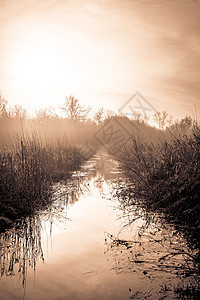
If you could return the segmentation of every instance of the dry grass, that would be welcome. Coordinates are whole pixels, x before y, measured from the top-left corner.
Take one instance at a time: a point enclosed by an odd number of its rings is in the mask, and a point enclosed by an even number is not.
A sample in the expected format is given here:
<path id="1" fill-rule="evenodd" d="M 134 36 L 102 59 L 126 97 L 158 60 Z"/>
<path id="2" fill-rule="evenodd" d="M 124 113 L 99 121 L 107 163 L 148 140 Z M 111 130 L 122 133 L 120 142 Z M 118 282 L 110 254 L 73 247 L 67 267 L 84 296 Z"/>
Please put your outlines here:
<path id="1" fill-rule="evenodd" d="M 200 129 L 196 126 L 193 130 L 193 135 L 189 137 L 185 136 L 173 138 L 170 142 L 164 142 L 157 144 L 141 143 L 133 139 L 129 144 L 124 146 L 119 158 L 123 171 L 133 184 L 132 195 L 142 203 L 150 210 L 159 210 L 165 213 L 167 218 L 174 221 L 178 227 L 180 227 L 193 245 L 200 246 L 200 222 L 199 218 L 200 212 L 199 194 L 200 186 Z"/>
<path id="2" fill-rule="evenodd" d="M 51 185 L 52 181 L 63 179 L 69 177 L 72 171 L 77 170 L 83 162 L 83 160 L 77 147 L 66 145 L 59 143 L 55 146 L 51 145 L 42 146 L 36 139 L 28 140 L 22 140 L 14 147 L 12 151 L 1 151 L 0 156 L 0 226 L 8 225 L 11 221 L 23 216 L 32 214 L 38 209 L 47 205 L 51 200 Z"/>

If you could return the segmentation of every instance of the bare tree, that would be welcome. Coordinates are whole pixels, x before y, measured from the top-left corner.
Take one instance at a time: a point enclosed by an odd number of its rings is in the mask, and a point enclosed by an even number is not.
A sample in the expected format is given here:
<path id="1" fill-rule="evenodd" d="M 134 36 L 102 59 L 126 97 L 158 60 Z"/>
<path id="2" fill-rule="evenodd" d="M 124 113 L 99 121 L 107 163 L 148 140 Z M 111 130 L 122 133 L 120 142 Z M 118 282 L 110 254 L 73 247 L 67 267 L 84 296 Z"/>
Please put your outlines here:
<path id="1" fill-rule="evenodd" d="M 61 107 L 62 111 L 66 114 L 68 118 L 74 121 L 77 120 L 84 120 L 87 118 L 90 111 L 90 108 L 88 107 L 84 107 L 80 104 L 78 99 L 76 99 L 73 95 L 69 95 L 71 96 L 65 98 L 65 102 L 63 106 Z"/>
<path id="2" fill-rule="evenodd" d="M 157 124 L 158 124 L 160 130 L 161 129 L 165 129 L 166 127 L 171 125 L 172 123 L 172 116 L 167 113 L 166 111 L 161 111 L 163 112 L 158 112 L 154 115 L 154 119 Z"/>
<path id="3" fill-rule="evenodd" d="M 94 120 L 97 124 L 101 124 L 105 118 L 105 112 L 104 108 L 99 108 L 101 109 L 97 110 L 94 116 Z"/>
<path id="4" fill-rule="evenodd" d="M 51 117 L 51 116 L 48 110 L 49 109 L 40 109 L 42 110 L 37 110 L 34 112 L 35 116 L 38 121 L 46 121 L 52 118 Z"/>
<path id="5" fill-rule="evenodd" d="M 14 106 L 11 111 L 12 117 L 16 119 L 21 121 L 25 121 L 28 117 L 28 113 L 26 109 L 19 105 L 14 105 Z"/>
<path id="6" fill-rule="evenodd" d="M 35 111 L 35 116 L 38 121 L 43 121 L 59 119 L 59 114 L 57 112 L 55 107 L 51 106 L 48 106 L 50 107 L 44 109 L 38 110 Z"/>
<path id="7" fill-rule="evenodd" d="M 9 116 L 9 113 L 7 109 L 7 103 L 8 103 L 6 99 L 3 97 L 1 93 L 0 94 L 0 116 L 1 118 L 5 118 Z"/>

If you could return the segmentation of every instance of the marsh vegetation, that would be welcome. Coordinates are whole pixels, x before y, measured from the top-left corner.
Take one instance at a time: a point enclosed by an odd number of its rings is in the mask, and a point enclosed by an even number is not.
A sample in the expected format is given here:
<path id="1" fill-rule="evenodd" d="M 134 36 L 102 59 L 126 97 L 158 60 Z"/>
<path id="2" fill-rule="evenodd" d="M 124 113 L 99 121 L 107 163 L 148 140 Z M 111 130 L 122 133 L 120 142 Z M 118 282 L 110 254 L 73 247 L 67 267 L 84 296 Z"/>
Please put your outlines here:
<path id="1" fill-rule="evenodd" d="M 155 279 L 159 272 L 171 274 L 174 281 L 175 276 L 188 279 L 182 284 L 176 280 L 176 286 L 170 283 L 170 293 L 184 299 L 185 295 L 195 298 L 199 293 L 200 223 L 199 218 L 200 212 L 199 195 L 200 175 L 199 171 L 200 157 L 200 131 L 199 124 L 187 115 L 183 120 L 173 122 L 171 117 L 165 112 L 159 113 L 155 116 L 158 126 L 153 128 L 139 114 L 131 118 L 101 109 L 91 117 L 89 108 L 83 108 L 75 97 L 69 96 L 61 109 L 65 116 L 58 115 L 52 107 L 50 111 L 39 111 L 31 118 L 21 106 L 9 110 L 5 101 L 1 97 L 0 134 L 0 218 L 1 242 L 1 275 L 13 276 L 17 264 L 22 275 L 22 282 L 25 286 L 27 267 L 35 268 L 37 259 L 44 260 L 41 242 L 42 222 L 46 222 L 45 215 L 52 225 L 54 218 L 62 219 L 67 205 L 77 203 L 82 196 L 84 200 L 96 191 L 100 198 L 104 192 L 104 185 L 107 185 L 106 197 L 117 200 L 117 210 L 122 212 L 120 218 L 124 223 L 124 227 L 132 228 L 138 238 L 124 237 L 116 232 L 106 231 L 106 253 L 115 257 L 112 268 L 117 274 L 135 272 L 140 272 L 151 281 Z M 134 293 L 129 297 L 144 297 L 146 292 Z M 118 165 L 117 169 L 109 170 L 114 161 Z M 167 292 L 168 287 L 163 285 L 163 292 Z M 167 279 L 163 274 L 163 283 Z M 94 216 L 98 212 L 93 211 Z"/>
<path id="2" fill-rule="evenodd" d="M 93 291 L 95 288 L 97 298 L 114 299 L 117 295 L 124 299 L 142 299 L 146 297 L 150 299 L 158 299 L 165 296 L 176 300 L 176 295 L 185 293 L 186 286 L 188 295 L 193 290 L 193 296 L 198 293 L 198 264 L 195 257 L 197 253 L 195 249 L 190 248 L 181 232 L 177 230 L 173 224 L 166 221 L 164 214 L 151 212 L 138 202 L 126 203 L 128 181 L 119 170 L 118 162 L 108 155 L 103 153 L 94 156 L 78 171 L 73 173 L 70 178 L 54 183 L 52 187 L 53 203 L 33 216 L 20 219 L 16 222 L 14 227 L 6 230 L 1 236 L 1 270 L 2 282 L 1 289 L 2 295 L 6 295 L 6 287 L 9 282 L 20 291 L 20 284 L 24 289 L 25 299 L 31 299 L 37 297 L 39 293 L 51 299 L 58 295 L 63 298 L 66 293 L 70 293 L 76 299 L 92 299 L 94 295 Z M 15 288 L 11 291 L 10 300 L 16 293 Z M 80 285 L 81 293 L 77 287 L 77 279 Z M 57 285 L 62 285 L 63 289 L 57 290 Z"/>
<path id="3" fill-rule="evenodd" d="M 182 230 L 193 246 L 195 245 L 199 248 L 200 237 L 199 234 L 200 218 L 199 220 L 200 210 L 199 196 L 200 184 L 200 134 L 199 127 L 193 127 L 192 131 L 190 136 L 183 135 L 173 136 L 171 140 L 158 141 L 157 143 L 146 143 L 139 140 L 133 139 L 126 145 L 119 155 L 119 159 L 124 173 L 129 178 L 132 185 L 127 192 L 127 198 L 126 202 L 131 205 L 137 199 L 141 204 L 146 206 L 151 211 L 157 211 L 165 213 L 167 219 L 172 221 Z"/>
<path id="4" fill-rule="evenodd" d="M 80 149 L 84 141 L 84 136 L 90 135 L 94 125 L 90 122 L 84 121 L 81 123 L 78 118 L 82 113 L 77 106 L 76 109 L 76 119 L 73 114 L 70 119 L 59 118 L 45 112 L 38 113 L 35 118 L 29 118 L 25 110 L 21 107 L 15 107 L 12 109 L 7 109 L 5 100 L 1 98 L 0 133 L 0 205 L 0 226 L 1 230 L 7 226 L 12 225 L 12 222 L 20 217 L 32 215 L 39 210 L 51 204 L 51 189 L 53 182 L 68 178 L 74 171 L 79 169 L 85 158 L 81 153 Z M 75 110 L 72 106 L 71 110 Z"/>

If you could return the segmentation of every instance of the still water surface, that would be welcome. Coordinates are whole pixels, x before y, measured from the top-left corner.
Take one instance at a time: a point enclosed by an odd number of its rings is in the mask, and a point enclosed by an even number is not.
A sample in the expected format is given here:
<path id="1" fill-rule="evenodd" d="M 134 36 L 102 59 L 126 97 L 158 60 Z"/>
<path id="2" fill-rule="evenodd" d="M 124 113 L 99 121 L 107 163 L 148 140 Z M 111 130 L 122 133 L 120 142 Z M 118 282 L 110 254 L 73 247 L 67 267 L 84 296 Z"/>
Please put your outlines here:
<path id="1" fill-rule="evenodd" d="M 186 283 L 192 278 L 185 276 L 194 266 L 184 239 L 176 232 L 172 226 L 163 222 L 162 216 L 148 214 L 138 205 L 127 207 L 123 205 L 122 196 L 127 184 L 118 169 L 117 162 L 105 154 L 98 154 L 91 160 L 78 172 L 74 173 L 70 180 L 55 184 L 53 188 L 53 205 L 43 212 L 33 218 L 21 221 L 16 227 L 0 235 L 1 259 L 0 299 L 56 299 L 64 300 L 71 299 L 78 300 L 103 299 L 107 300 L 140 299 L 175 299 L 174 288 L 179 284 Z"/>

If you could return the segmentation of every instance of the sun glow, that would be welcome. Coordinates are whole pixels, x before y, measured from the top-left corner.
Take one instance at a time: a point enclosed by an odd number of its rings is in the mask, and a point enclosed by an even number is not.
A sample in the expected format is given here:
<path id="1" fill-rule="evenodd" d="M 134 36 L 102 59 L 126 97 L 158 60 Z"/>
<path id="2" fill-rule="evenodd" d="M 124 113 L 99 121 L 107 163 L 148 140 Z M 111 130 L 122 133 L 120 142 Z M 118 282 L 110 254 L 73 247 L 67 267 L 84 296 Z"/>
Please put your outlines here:
<path id="1" fill-rule="evenodd" d="M 18 87 L 28 90 L 32 89 L 36 89 L 39 91 L 46 89 L 50 89 L 53 87 L 59 87 L 63 80 L 63 74 L 61 59 L 57 51 L 56 53 L 55 49 L 51 49 L 48 43 L 39 44 L 32 44 L 23 47 L 19 53 L 15 57 L 12 66 L 12 72 L 15 78 Z"/>
<path id="2" fill-rule="evenodd" d="M 32 112 L 37 109 L 51 105 L 56 106 L 64 101 L 65 96 L 72 94 L 80 98 L 84 98 L 85 91 L 94 89 L 95 85 L 94 70 L 95 66 L 91 61 L 91 55 L 88 51 L 90 48 L 87 41 L 80 36 L 74 33 L 63 35 L 63 33 L 57 35 L 51 32 L 51 35 L 48 33 L 39 34 L 39 31 L 35 29 L 34 32 L 23 34 L 23 38 L 17 43 L 17 50 L 13 52 L 9 59 L 9 68 L 11 72 L 11 76 L 7 79 L 9 84 L 17 94 L 23 95 L 23 100 L 19 99 L 22 105 L 26 107 Z M 76 44 L 73 40 L 81 42 L 81 46 Z M 100 77 L 97 81 L 100 82 Z"/>

